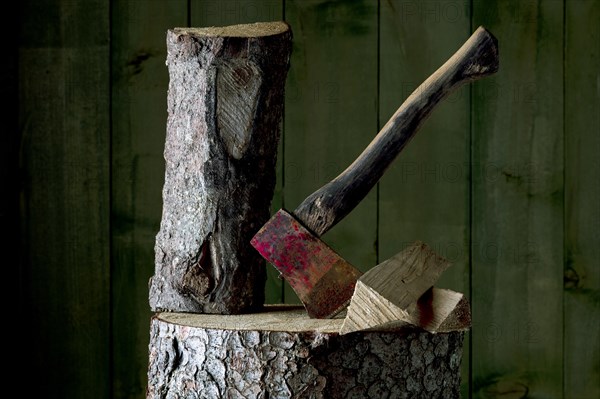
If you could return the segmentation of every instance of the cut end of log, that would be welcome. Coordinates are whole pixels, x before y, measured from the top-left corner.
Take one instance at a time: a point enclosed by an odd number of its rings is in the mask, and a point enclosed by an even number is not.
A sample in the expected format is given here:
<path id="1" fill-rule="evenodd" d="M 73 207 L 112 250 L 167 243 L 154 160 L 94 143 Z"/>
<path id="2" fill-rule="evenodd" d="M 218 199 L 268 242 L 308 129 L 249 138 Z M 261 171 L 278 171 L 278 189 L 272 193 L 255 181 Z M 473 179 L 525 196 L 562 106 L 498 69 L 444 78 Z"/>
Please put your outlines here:
<path id="1" fill-rule="evenodd" d="M 159 313 L 154 317 L 165 322 L 199 328 L 244 331 L 263 331 L 280 332 L 284 331 L 296 333 L 308 332 L 333 334 L 338 332 L 343 322 L 343 315 L 330 319 L 316 319 L 308 317 L 306 310 L 302 306 L 294 305 L 265 305 L 263 311 L 254 313 L 226 315 L 186 313 L 169 312 Z"/>
<path id="2" fill-rule="evenodd" d="M 214 26 L 198 28 L 196 27 L 182 27 L 174 28 L 173 32 L 179 35 L 192 35 L 200 37 L 260 37 L 277 35 L 290 30 L 290 26 L 286 22 L 280 21 L 276 21 L 272 22 L 260 22 L 248 24 L 241 24 L 218 27 Z"/>

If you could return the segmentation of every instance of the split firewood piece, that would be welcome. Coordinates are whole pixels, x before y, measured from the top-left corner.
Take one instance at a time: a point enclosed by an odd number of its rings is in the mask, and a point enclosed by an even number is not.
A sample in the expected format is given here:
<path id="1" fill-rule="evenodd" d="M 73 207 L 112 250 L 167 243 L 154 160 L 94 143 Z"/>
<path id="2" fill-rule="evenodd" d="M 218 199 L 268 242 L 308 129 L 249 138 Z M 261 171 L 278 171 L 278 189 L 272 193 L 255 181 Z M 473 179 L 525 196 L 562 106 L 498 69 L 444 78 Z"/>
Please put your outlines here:
<path id="1" fill-rule="evenodd" d="M 432 287 L 407 309 L 403 310 L 388 302 L 385 315 L 381 312 L 373 312 L 373 318 L 378 322 L 371 322 L 371 326 L 361 328 L 354 322 L 356 315 L 349 317 L 352 309 L 348 308 L 348 313 L 340 330 L 341 335 L 356 331 L 367 331 L 372 330 L 379 331 L 394 330 L 408 326 L 413 326 L 432 333 L 443 333 L 468 330 L 471 325 L 471 315 L 470 304 L 464 294 L 450 290 Z M 386 299 L 378 296 L 370 298 L 373 309 L 379 309 L 380 303 Z"/>
<path id="2" fill-rule="evenodd" d="M 414 303 L 429 289 L 433 286 L 443 271 L 450 266 L 450 262 L 437 254 L 426 244 L 420 241 L 416 241 L 410 246 L 393 257 L 383 262 L 361 276 L 356 283 L 355 290 L 348 309 L 347 314 L 341 333 L 346 333 L 369 328 L 398 320 L 407 320 L 409 316 L 406 310 Z"/>
<path id="3" fill-rule="evenodd" d="M 467 330 L 471 324 L 471 314 L 469 302 L 463 293 L 456 292 L 448 289 L 442 289 L 433 287 L 419 298 L 417 302 L 411 305 L 407 311 L 408 315 L 407 322 L 413 325 L 433 333 L 456 331 Z"/>

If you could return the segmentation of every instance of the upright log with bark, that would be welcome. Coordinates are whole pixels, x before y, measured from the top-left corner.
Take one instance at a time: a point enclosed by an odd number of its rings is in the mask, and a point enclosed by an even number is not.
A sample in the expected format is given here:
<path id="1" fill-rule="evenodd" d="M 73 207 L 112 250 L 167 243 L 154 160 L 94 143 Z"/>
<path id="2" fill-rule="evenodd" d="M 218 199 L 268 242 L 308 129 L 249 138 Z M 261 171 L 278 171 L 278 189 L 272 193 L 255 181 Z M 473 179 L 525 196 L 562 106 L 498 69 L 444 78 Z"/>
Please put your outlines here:
<path id="1" fill-rule="evenodd" d="M 164 153 L 166 168 L 163 192 L 163 213 L 155 248 L 155 274 L 150 281 L 150 303 L 152 310 L 228 314 L 256 310 L 263 305 L 266 274 L 264 260 L 250 244 L 251 237 L 268 220 L 275 182 L 275 167 L 284 97 L 284 90 L 291 50 L 291 30 L 284 21 L 208 28 L 178 28 L 167 31 L 167 62 L 169 74 L 167 134 Z"/>

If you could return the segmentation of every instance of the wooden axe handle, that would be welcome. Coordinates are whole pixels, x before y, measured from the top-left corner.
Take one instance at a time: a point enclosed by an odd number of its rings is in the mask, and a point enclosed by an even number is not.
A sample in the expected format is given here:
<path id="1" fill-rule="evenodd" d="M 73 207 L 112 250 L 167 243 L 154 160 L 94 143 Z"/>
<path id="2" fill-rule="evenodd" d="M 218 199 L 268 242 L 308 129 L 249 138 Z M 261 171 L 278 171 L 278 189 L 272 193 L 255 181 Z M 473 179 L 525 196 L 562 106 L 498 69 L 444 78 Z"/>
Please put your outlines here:
<path id="1" fill-rule="evenodd" d="M 293 212 L 294 216 L 320 237 L 355 208 L 377 182 L 400 152 L 410 140 L 430 114 L 437 103 L 463 84 L 470 82 L 497 72 L 499 64 L 497 39 L 485 28 L 479 27 L 455 54 L 426 80 L 409 96 L 368 146 L 350 166 L 334 179 L 305 199 Z"/>

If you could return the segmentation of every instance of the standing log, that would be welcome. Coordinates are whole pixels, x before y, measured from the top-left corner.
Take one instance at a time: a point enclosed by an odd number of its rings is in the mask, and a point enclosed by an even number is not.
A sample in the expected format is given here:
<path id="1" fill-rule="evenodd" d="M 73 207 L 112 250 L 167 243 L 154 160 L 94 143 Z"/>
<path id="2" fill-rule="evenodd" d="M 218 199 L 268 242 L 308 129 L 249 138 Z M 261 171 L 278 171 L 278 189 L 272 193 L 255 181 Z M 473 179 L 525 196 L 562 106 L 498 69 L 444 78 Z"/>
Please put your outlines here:
<path id="1" fill-rule="evenodd" d="M 221 315 L 171 313 L 158 314 L 152 319 L 151 330 L 147 398 L 325 398 L 459 398 L 460 368 L 464 332 L 457 331 L 435 334 L 407 327 L 390 331 L 363 331 L 345 335 L 338 335 L 343 319 L 311 319 L 301 307 L 274 307 L 263 313 L 225 316 Z"/>
<path id="2" fill-rule="evenodd" d="M 250 245 L 251 238 L 270 216 L 270 206 L 275 184 L 275 167 L 282 115 L 285 83 L 291 50 L 291 30 L 285 22 L 273 22 L 205 28 L 178 28 L 167 31 L 167 62 L 169 74 L 167 134 L 164 153 L 166 168 L 163 192 L 163 210 L 160 230 L 156 237 L 155 252 L 155 273 L 150 282 L 150 307 L 155 311 L 218 313 L 228 314 L 246 312 L 260 308 L 264 301 L 265 261 Z"/>

